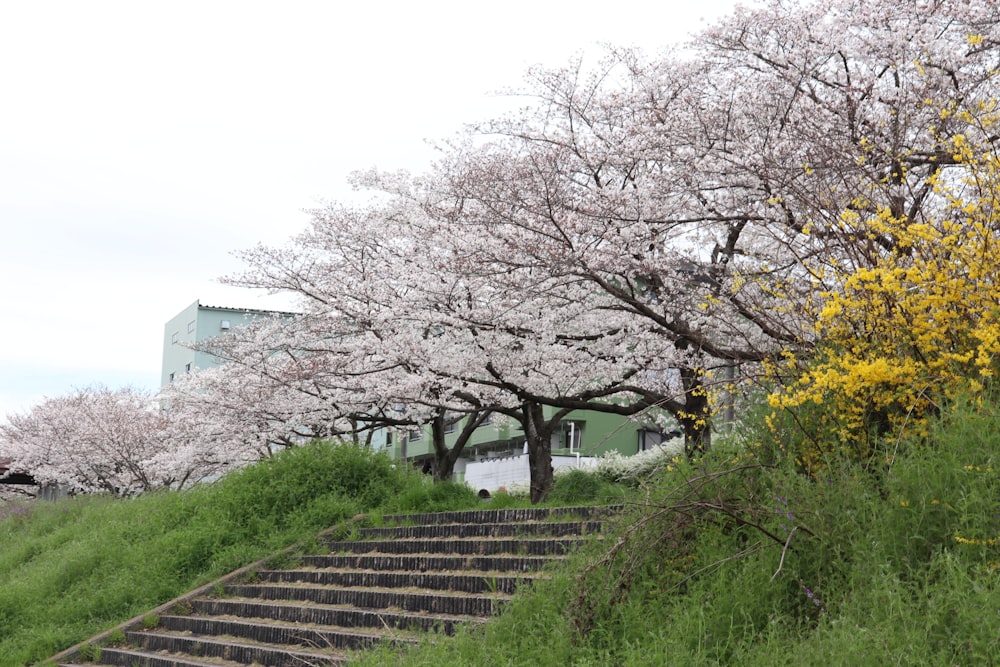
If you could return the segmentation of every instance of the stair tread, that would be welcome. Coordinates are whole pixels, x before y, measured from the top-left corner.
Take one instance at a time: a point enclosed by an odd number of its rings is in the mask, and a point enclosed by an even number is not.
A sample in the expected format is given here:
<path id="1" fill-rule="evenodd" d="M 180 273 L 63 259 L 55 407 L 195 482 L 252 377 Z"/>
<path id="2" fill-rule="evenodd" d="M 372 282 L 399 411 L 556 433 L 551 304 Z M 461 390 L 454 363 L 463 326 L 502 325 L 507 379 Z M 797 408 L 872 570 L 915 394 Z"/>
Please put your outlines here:
<path id="1" fill-rule="evenodd" d="M 258 588 L 270 590 L 285 588 L 353 592 L 376 592 L 388 594 L 404 594 L 423 595 L 441 597 L 479 597 L 493 599 L 507 599 L 512 596 L 506 593 L 486 591 L 479 593 L 470 593 L 462 591 L 435 589 L 430 589 L 417 586 L 401 587 L 363 586 L 348 586 L 303 582 L 260 582 L 249 584 L 235 584 L 232 588 Z M 224 595 L 221 599 L 228 599 Z"/>
<path id="2" fill-rule="evenodd" d="M 216 621 L 227 623 L 233 623 L 250 627 L 260 627 L 315 631 L 332 634 L 340 634 L 354 636 L 369 639 L 394 639 L 404 641 L 417 641 L 424 634 L 416 632 L 393 628 L 362 628 L 314 623 L 292 622 L 275 619 L 248 617 L 233 615 L 217 615 L 209 617 L 171 616 L 160 616 L 161 625 L 154 629 L 161 632 L 180 633 L 185 631 L 162 627 L 163 622 L 168 622 L 172 619 L 185 619 L 196 618 L 200 620 L 209 622 Z M 201 636 L 206 633 L 193 633 Z"/>
<path id="3" fill-rule="evenodd" d="M 331 647 L 318 647 L 306 645 L 278 644 L 245 637 L 239 637 L 227 636 L 223 638 L 211 635 L 198 634 L 187 632 L 177 632 L 155 628 L 146 630 L 138 630 L 127 633 L 151 637 L 167 637 L 185 639 L 197 642 L 201 644 L 251 646 L 270 649 L 300 656 L 325 657 L 346 655 L 345 651 Z"/>
<path id="4" fill-rule="evenodd" d="M 538 578 L 541 574 L 533 572 L 522 574 L 510 574 L 510 571 L 500 570 L 449 570 L 443 571 L 431 570 L 418 572 L 402 569 L 387 569 L 383 570 L 368 568 L 335 567 L 313 566 L 301 566 L 296 568 L 259 570 L 258 574 L 268 576 L 274 573 L 316 573 L 374 574 L 426 575 L 433 574 L 448 577 L 475 576 L 485 578 L 492 578 L 490 577 L 517 579 L 530 578 Z"/>
<path id="5" fill-rule="evenodd" d="M 273 585 L 326 586 L 342 588 L 390 589 L 394 590 L 417 589 L 426 591 L 475 594 L 486 592 L 500 592 L 511 594 L 520 587 L 528 585 L 548 576 L 538 571 L 531 572 L 515 571 L 506 573 L 494 571 L 470 570 L 439 571 L 433 567 L 423 567 L 419 570 L 388 569 L 384 570 L 365 570 L 342 568 L 307 568 L 261 571 L 251 580 L 243 583 L 254 585 Z"/>
<path id="6" fill-rule="evenodd" d="M 568 520 L 533 520 L 512 522 L 494 521 L 467 523 L 458 521 L 434 523 L 410 523 L 404 522 L 365 526 L 357 530 L 361 531 L 400 530 L 424 528 L 429 529 L 450 529 L 474 526 L 479 530 L 494 528 L 501 530 L 515 530 L 522 527 L 527 527 L 529 535 L 535 529 L 543 527 L 551 527 L 555 529 L 592 526 L 597 527 L 603 524 L 602 520 L 590 518 Z"/>
<path id="7" fill-rule="evenodd" d="M 314 559 L 345 557 L 360 557 L 371 558 L 375 557 L 394 558 L 424 558 L 428 559 L 451 558 L 466 560 L 477 558 L 504 559 L 511 561 L 522 559 L 541 559 L 547 562 L 551 562 L 561 559 L 564 554 L 520 554 L 505 552 L 490 554 L 467 553 L 469 554 L 456 553 L 452 554 L 436 552 L 423 552 L 401 553 L 370 551 L 357 553 L 340 553 L 312 554 L 303 558 Z M 362 544 L 367 542 L 361 541 L 356 544 Z"/>
<path id="8" fill-rule="evenodd" d="M 616 506 L 574 506 L 574 507 L 540 508 L 477 509 L 413 514 L 392 514 L 383 516 L 382 521 L 388 523 L 484 523 L 486 518 L 497 517 L 499 521 L 509 523 L 521 523 L 529 521 L 545 521 L 553 517 L 603 517 L 620 508 Z"/>
<path id="9" fill-rule="evenodd" d="M 535 535 L 530 537 L 508 536 L 443 537 L 437 536 L 407 537 L 400 536 L 385 538 L 360 538 L 356 540 L 343 540 L 325 543 L 331 549 L 337 545 L 347 545 L 361 543 L 379 544 L 402 543 L 418 543 L 426 542 L 450 544 L 465 543 L 472 541 L 479 543 L 507 543 L 564 542 L 577 542 L 589 540 L 597 535 Z"/>
<path id="10" fill-rule="evenodd" d="M 397 609 L 392 610 L 361 608 L 346 604 L 328 604 L 294 600 L 267 600 L 263 601 L 257 598 L 242 596 L 233 596 L 217 599 L 225 602 L 246 603 L 275 608 L 301 608 L 306 607 L 319 609 L 340 610 L 353 610 L 363 613 L 384 616 L 388 614 L 392 614 L 410 618 L 429 618 L 442 621 L 467 622 L 474 622 L 481 621 L 483 617 L 461 614 L 449 614 L 437 612 L 416 611 Z"/>
<path id="11" fill-rule="evenodd" d="M 330 569 L 349 567 L 360 570 L 375 571 L 391 570 L 414 571 L 426 565 L 428 571 L 433 570 L 442 573 L 457 571 L 510 573 L 537 572 L 549 564 L 561 560 L 563 554 L 545 554 L 528 556 L 504 554 L 481 555 L 403 554 L 387 554 L 375 552 L 362 553 L 334 554 L 303 556 L 301 567 L 310 567 Z"/>
<path id="12" fill-rule="evenodd" d="M 185 654 L 173 653 L 161 651 L 144 651 L 136 649 L 116 647 L 105 647 L 102 651 L 113 651 L 123 655 L 131 657 L 137 660 L 150 656 L 174 660 L 176 664 L 185 667 L 246 667 L 245 663 L 237 662 L 220 658 L 209 658 L 201 659 Z M 69 667 L 108 667 L 104 662 L 88 662 L 83 664 L 72 663 Z"/>

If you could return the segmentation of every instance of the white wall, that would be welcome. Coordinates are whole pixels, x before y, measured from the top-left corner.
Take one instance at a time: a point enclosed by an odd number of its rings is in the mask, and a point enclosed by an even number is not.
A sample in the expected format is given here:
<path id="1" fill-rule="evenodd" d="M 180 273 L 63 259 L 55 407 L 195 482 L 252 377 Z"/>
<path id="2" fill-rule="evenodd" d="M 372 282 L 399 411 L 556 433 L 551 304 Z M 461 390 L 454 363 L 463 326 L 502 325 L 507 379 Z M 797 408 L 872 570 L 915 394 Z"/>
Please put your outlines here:
<path id="1" fill-rule="evenodd" d="M 530 482 L 530 471 L 527 453 L 515 456 L 471 462 L 466 463 L 465 467 L 464 482 L 477 491 L 484 489 L 492 493 L 501 487 L 508 487 L 515 484 L 526 484 Z M 595 460 L 591 457 L 561 456 L 552 456 L 552 462 L 553 468 L 571 467 L 587 467 L 595 464 Z"/>

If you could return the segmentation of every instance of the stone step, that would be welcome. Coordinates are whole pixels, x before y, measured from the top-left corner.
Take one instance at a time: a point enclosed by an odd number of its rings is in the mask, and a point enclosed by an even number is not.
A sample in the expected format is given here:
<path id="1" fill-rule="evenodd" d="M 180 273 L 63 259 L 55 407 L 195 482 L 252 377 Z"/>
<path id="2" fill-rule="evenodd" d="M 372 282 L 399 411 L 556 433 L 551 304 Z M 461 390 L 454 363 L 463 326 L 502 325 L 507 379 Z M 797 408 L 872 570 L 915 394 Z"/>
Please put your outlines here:
<path id="1" fill-rule="evenodd" d="M 384 629 L 423 632 L 436 632 L 447 635 L 453 634 L 456 627 L 461 624 L 481 622 L 481 617 L 462 615 L 415 613 L 398 610 L 381 610 L 359 609 L 318 604 L 306 605 L 294 603 L 285 603 L 255 599 L 216 599 L 202 598 L 191 601 L 194 613 L 209 616 L 230 616 L 249 619 L 262 619 L 325 626 L 360 628 L 379 630 Z"/>
<path id="2" fill-rule="evenodd" d="M 520 575 L 515 577 L 482 573 L 472 574 L 401 571 L 359 571 L 319 569 L 297 570 L 264 570 L 256 573 L 255 583 L 334 586 L 352 588 L 366 587 L 375 588 L 418 588 L 428 590 L 455 591 L 470 593 L 490 593 L 495 592 L 513 594 L 520 585 L 532 582 L 534 576 Z"/>
<path id="3" fill-rule="evenodd" d="M 183 654 L 191 656 L 196 659 L 219 658 L 243 664 L 255 664 L 267 667 L 279 667 L 296 664 L 318 667 L 322 665 L 337 665 L 346 661 L 347 653 L 331 648 L 302 646 L 293 648 L 246 640 L 237 641 L 198 635 L 183 635 L 155 630 L 126 632 L 126 640 L 131 645 L 140 647 L 141 651 Z"/>
<path id="4" fill-rule="evenodd" d="M 363 588 L 342 588 L 308 585 L 282 585 L 237 584 L 224 587 L 226 594 L 238 597 L 274 601 L 291 601 L 330 605 L 347 605 L 364 609 L 396 609 L 456 615 L 491 616 L 509 596 L 500 593 L 485 595 L 414 592 L 403 592 L 398 590 Z"/>
<path id="5" fill-rule="evenodd" d="M 366 540 L 329 542 L 326 546 L 333 553 L 432 554 L 467 555 L 496 555 L 501 554 L 524 555 L 563 555 L 586 539 L 582 537 L 563 537 L 554 539 L 534 539 L 522 540 L 510 538 L 464 540 L 460 539 Z"/>
<path id="6" fill-rule="evenodd" d="M 216 658 L 204 660 L 200 660 L 189 655 L 152 654 L 134 649 L 103 647 L 99 662 L 73 663 L 60 663 L 60 667 L 245 667 L 245 664 Z"/>
<path id="7" fill-rule="evenodd" d="M 428 572 L 426 571 L 468 571 L 472 570 L 495 572 L 534 572 L 560 559 L 558 555 L 532 556 L 512 556 L 508 555 L 478 556 L 406 555 L 362 554 L 345 554 L 341 555 L 313 555 L 303 556 L 298 560 L 302 566 L 321 568 L 347 568 L 359 570 Z"/>
<path id="8" fill-rule="evenodd" d="M 381 518 L 387 524 L 414 525 L 442 524 L 507 523 L 520 523 L 538 521 L 545 521 L 556 518 L 569 519 L 603 519 L 622 508 L 615 506 L 581 506 L 579 507 L 544 508 L 531 507 L 525 508 L 468 510 L 417 514 L 402 514 L 386 515 Z"/>
<path id="9" fill-rule="evenodd" d="M 487 538 L 516 537 L 527 539 L 538 536 L 551 537 L 586 535 L 597 533 L 602 529 L 603 523 L 599 521 L 561 521 L 557 522 L 441 524 L 409 525 L 361 528 L 358 532 L 360 539 L 418 539 L 441 538 Z"/>
<path id="10" fill-rule="evenodd" d="M 179 616 L 167 615 L 159 618 L 158 630 L 176 633 L 188 633 L 201 636 L 225 636 L 241 639 L 247 639 L 279 645 L 285 644 L 340 649 L 362 649 L 384 641 L 410 643 L 418 641 L 413 634 L 403 631 L 378 628 L 381 632 L 362 632 L 354 628 L 312 625 L 305 626 L 301 624 L 260 619 L 207 617 L 201 616 Z"/>

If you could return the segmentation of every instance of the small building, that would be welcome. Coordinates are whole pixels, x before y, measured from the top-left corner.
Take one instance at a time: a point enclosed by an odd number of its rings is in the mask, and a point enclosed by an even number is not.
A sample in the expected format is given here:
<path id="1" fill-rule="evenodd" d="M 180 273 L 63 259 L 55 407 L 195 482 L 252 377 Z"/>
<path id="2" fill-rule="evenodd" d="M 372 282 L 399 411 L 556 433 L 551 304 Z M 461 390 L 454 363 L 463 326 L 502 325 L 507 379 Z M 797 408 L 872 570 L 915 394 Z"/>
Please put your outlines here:
<path id="1" fill-rule="evenodd" d="M 67 497 L 69 492 L 66 486 L 50 482 L 43 484 L 39 484 L 30 472 L 15 470 L 11 470 L 12 460 L 8 458 L 0 458 L 0 498 L 7 497 L 12 486 L 26 490 L 18 492 L 17 497 L 29 496 L 33 495 L 44 500 L 57 500 Z"/>
<path id="2" fill-rule="evenodd" d="M 30 473 L 10 469 L 12 462 L 10 458 L 0 458 L 0 483 L 4 484 L 26 486 L 38 486 Z"/>

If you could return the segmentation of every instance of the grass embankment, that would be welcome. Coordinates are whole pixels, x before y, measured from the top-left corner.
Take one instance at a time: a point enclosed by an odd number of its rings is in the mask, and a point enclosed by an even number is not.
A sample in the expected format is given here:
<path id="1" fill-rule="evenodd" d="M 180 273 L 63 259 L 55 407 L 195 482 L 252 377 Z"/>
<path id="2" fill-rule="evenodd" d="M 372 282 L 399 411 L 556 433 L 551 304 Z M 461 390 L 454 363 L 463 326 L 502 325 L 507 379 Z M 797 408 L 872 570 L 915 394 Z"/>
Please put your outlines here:
<path id="1" fill-rule="evenodd" d="M 776 442 L 765 430 L 749 430 L 738 444 L 722 444 L 698 462 L 675 462 L 652 478 L 636 478 L 617 532 L 594 544 L 510 605 L 494 623 L 400 653 L 388 648 L 358 655 L 357 665 L 574 665 L 578 666 L 709 665 L 984 665 L 1000 663 L 1000 408 L 995 401 L 978 408 L 963 404 L 944 411 L 924 441 L 888 437 L 878 461 L 831 460 L 818 472 L 806 476 L 785 456 L 791 441 Z M 35 505 L 32 513 L 0 520 L 0 630 L 0 665 L 23 666 L 229 571 L 360 512 L 420 511 L 478 506 L 480 501 L 461 487 L 428 485 L 424 477 L 393 469 L 387 460 L 355 450 L 321 446 L 303 449 L 191 492 L 157 494 L 126 501 L 94 498 Z M 593 476 L 576 472 L 560 479 L 554 496 L 569 503 L 622 491 Z M 822 444 L 814 431 L 809 446 Z"/>
<path id="2" fill-rule="evenodd" d="M 0 521 L 0 667 L 15 667 L 43 660 L 59 651 L 231 571 L 292 544 L 311 540 L 321 531 L 363 512 L 429 511 L 481 506 L 481 501 L 465 486 L 430 484 L 428 477 L 393 465 L 389 459 L 355 448 L 321 444 L 292 450 L 263 463 L 233 473 L 218 482 L 182 492 L 161 492 L 124 500 L 102 497 L 80 497 L 54 503 L 36 502 L 7 505 Z"/>
<path id="3" fill-rule="evenodd" d="M 618 534 L 578 556 L 573 564 L 519 598 L 493 624 L 463 631 L 454 641 L 436 642 L 399 655 L 389 649 L 360 655 L 356 665 L 428 665 L 638 666 L 758 665 L 762 666 L 987 665 L 1000 663 L 1000 411 L 995 404 L 979 409 L 960 405 L 941 417 L 928 440 L 909 443 L 888 437 L 878 461 L 831 460 L 817 475 L 803 475 L 758 430 L 740 446 L 722 446 L 696 464 L 682 463 L 648 485 L 644 501 L 622 518 Z"/>

